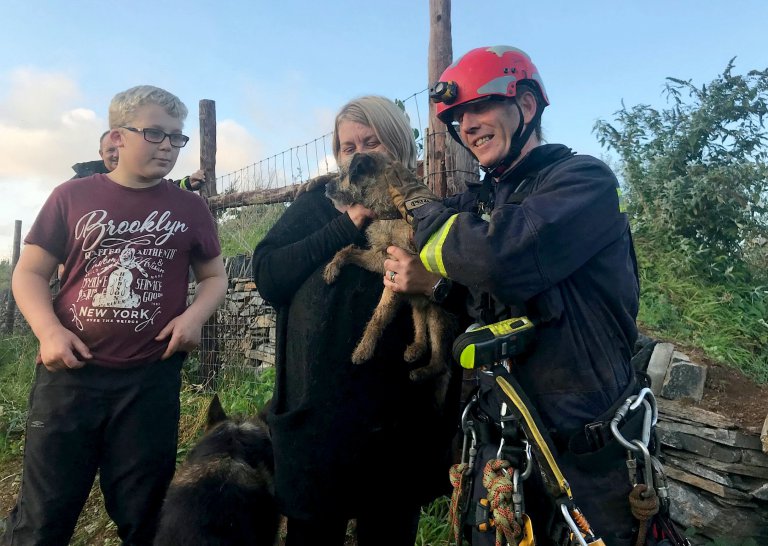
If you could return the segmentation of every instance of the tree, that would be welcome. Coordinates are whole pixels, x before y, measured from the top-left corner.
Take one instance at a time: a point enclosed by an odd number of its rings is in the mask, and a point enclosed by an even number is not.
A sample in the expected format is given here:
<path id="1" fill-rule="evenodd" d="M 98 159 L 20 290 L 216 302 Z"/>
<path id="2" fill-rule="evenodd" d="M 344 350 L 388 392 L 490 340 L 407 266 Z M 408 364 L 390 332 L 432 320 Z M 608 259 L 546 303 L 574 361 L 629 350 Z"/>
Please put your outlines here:
<path id="1" fill-rule="evenodd" d="M 752 257 L 766 253 L 760 247 L 768 236 L 768 135 L 764 124 L 768 108 L 768 70 L 749 72 L 746 76 L 732 74 L 735 59 L 731 59 L 722 74 L 708 84 L 698 86 L 687 80 L 668 78 L 665 88 L 669 107 L 660 111 L 642 104 L 619 110 L 613 124 L 600 120 L 595 124 L 594 131 L 602 145 L 617 152 L 620 158 L 628 205 L 635 229 L 654 237 L 672 238 L 700 264 L 706 264 L 713 274 L 729 274 L 737 267 L 761 274 L 765 272 L 749 266 Z"/>

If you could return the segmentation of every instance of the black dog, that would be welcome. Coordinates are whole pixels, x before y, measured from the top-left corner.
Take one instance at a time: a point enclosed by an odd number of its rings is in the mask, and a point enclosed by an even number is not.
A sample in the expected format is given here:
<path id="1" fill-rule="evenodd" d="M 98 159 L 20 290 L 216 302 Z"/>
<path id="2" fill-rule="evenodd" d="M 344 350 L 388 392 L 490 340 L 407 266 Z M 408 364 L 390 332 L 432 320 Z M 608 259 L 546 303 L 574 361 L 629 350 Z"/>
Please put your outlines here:
<path id="1" fill-rule="evenodd" d="M 205 434 L 189 454 L 187 460 L 178 468 L 164 501 L 155 546 L 272 546 L 275 542 L 279 521 L 273 486 L 274 464 L 271 441 L 266 426 L 259 417 L 246 420 L 228 418 L 216 394 L 210 403 Z"/>

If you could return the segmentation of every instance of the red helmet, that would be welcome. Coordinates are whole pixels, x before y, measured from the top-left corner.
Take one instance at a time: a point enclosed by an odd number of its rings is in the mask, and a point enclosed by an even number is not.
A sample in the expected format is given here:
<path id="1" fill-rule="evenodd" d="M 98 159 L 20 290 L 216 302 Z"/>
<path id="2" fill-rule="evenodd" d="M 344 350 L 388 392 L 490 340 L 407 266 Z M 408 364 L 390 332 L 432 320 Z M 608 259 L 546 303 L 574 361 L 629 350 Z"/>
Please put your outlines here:
<path id="1" fill-rule="evenodd" d="M 543 83 L 537 69 L 527 54 L 517 48 L 506 46 L 491 46 L 471 50 L 449 66 L 442 74 L 440 79 L 430 91 L 430 99 L 436 103 L 437 118 L 449 125 L 452 120 L 449 114 L 453 107 L 484 97 L 491 96 L 514 97 L 518 83 L 524 80 L 533 83 L 538 90 L 545 107 L 549 103 Z"/>

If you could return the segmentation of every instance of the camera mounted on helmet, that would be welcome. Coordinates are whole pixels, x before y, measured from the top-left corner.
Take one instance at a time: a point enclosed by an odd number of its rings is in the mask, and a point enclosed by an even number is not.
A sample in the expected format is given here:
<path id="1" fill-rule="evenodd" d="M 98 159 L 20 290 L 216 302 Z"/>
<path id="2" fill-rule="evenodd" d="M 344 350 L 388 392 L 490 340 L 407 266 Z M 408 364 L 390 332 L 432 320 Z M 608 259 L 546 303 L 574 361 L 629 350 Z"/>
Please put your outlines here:
<path id="1" fill-rule="evenodd" d="M 429 97 L 432 102 L 450 104 L 454 102 L 458 95 L 458 87 L 455 81 L 438 81 L 429 91 Z"/>

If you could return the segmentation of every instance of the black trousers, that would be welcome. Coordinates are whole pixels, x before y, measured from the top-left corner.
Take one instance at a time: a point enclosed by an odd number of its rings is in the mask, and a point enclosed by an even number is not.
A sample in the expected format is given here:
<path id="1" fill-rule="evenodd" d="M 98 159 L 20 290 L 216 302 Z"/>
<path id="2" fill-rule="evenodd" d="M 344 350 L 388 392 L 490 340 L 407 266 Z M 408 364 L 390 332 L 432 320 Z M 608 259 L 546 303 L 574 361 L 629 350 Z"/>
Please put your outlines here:
<path id="1" fill-rule="evenodd" d="M 180 353 L 167 360 L 128 370 L 115 370 L 92 365 L 79 369 L 50 372 L 43 366 L 38 366 L 30 397 L 21 490 L 15 507 L 10 515 L 3 543 L 8 546 L 56 546 L 68 544 L 98 470 L 107 512 L 116 524 L 124 545 L 151 545 L 163 499 L 174 472 L 178 433 L 180 370 L 184 355 Z"/>

